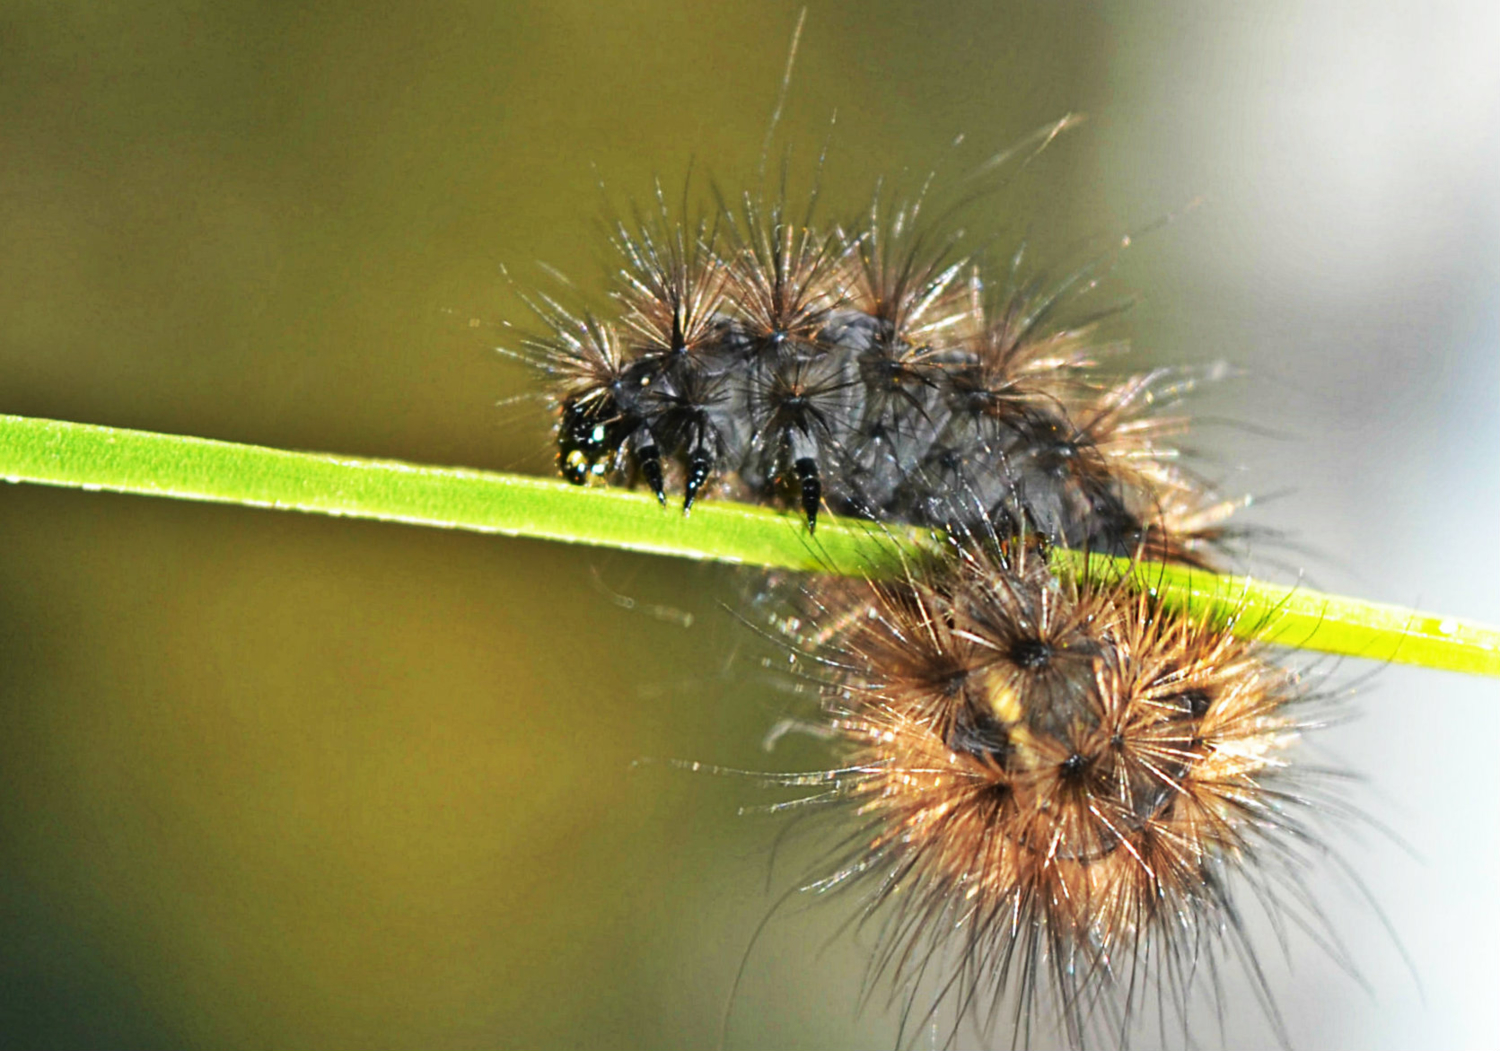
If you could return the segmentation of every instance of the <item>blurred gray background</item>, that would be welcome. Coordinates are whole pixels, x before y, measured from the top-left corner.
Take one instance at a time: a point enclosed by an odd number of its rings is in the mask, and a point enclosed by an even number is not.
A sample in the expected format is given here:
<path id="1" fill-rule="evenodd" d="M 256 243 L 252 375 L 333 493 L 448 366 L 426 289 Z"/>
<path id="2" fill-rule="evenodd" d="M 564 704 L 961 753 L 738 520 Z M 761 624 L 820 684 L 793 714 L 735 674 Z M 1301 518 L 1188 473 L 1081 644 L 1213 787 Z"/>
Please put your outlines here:
<path id="1" fill-rule="evenodd" d="M 754 928 L 817 854 L 806 841 L 769 860 L 780 821 L 736 812 L 766 800 L 754 785 L 631 762 L 672 755 L 762 769 L 810 769 L 828 761 L 814 742 L 758 743 L 776 717 L 800 704 L 759 672 L 760 644 L 722 609 L 741 592 L 732 574 L 650 558 L 407 528 L 10 486 L 0 510 L 0 1047 L 710 1047 Z M 0 16 L 0 411 L 429 462 L 548 472 L 548 421 L 538 401 L 496 405 L 534 388 L 532 377 L 491 350 L 522 311 L 498 270 L 541 281 L 540 260 L 602 289 L 600 214 L 694 173 L 735 190 L 754 171 L 798 8 L 794 3 L 85 4 L 7 0 Z M 782 129 L 801 172 L 829 139 L 828 211 L 856 208 L 878 174 L 962 169 L 1072 110 L 1089 118 L 975 220 L 1002 240 L 1029 237 L 1040 263 L 1078 259 L 1079 245 L 1186 213 L 1124 254 L 1110 285 L 1144 301 L 1115 325 L 1149 362 L 1235 361 L 1248 373 L 1203 395 L 1197 448 L 1232 489 L 1274 495 L 1248 517 L 1294 538 L 1256 553 L 1286 579 L 1500 623 L 1500 9 L 1485 0 L 1427 4 L 812 3 Z M 1411 847 L 1372 832 L 1339 841 L 1411 955 L 1420 988 L 1376 915 L 1326 871 L 1317 885 L 1368 986 L 1363 989 L 1293 931 L 1286 961 L 1261 931 L 1270 979 L 1299 1047 L 1479 1048 L 1500 1046 L 1496 755 L 1500 692 L 1493 683 L 1347 661 L 1360 719 L 1322 734 L 1318 753 L 1361 773 L 1354 799 Z M 868 935 L 839 934 L 843 907 L 782 909 L 750 953 L 729 1022 L 727 1047 L 888 1047 L 896 1024 L 879 999 L 856 1010 Z M 1254 1004 L 1231 982 L 1228 1023 L 1204 1043 L 1259 1048 L 1272 1040 Z"/>

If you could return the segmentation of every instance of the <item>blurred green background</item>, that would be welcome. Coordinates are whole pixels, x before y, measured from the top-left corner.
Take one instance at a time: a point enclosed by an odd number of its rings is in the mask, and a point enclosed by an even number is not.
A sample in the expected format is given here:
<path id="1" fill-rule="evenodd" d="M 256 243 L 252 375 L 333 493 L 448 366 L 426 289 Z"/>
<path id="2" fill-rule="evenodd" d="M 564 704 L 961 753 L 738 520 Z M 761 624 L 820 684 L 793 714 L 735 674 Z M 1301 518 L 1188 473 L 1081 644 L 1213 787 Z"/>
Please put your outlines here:
<path id="1" fill-rule="evenodd" d="M 761 665 L 768 649 L 728 613 L 743 585 L 723 570 L 545 544 L 38 488 L 4 487 L 0 504 L 0 1045 L 8 1047 L 712 1047 L 742 959 L 727 1047 L 874 1047 L 894 1041 L 894 1012 L 856 1006 L 870 936 L 838 932 L 846 906 L 785 905 L 746 957 L 755 927 L 816 855 L 816 841 L 771 851 L 782 821 L 737 812 L 768 800 L 754 784 L 632 762 L 674 756 L 759 769 L 810 769 L 828 761 L 814 742 L 759 743 L 779 715 L 806 706 Z M 755 168 L 799 6 L 792 3 L 78 4 L 5 0 L 0 28 L 0 411 L 420 461 L 548 472 L 548 420 L 530 378 L 491 349 L 524 314 L 498 268 L 529 284 L 552 264 L 595 295 L 603 287 L 600 215 L 686 178 L 737 189 Z M 1295 536 L 1259 554 L 1326 587 L 1500 622 L 1500 187 L 1500 81 L 1491 54 L 1500 16 L 1479 0 L 1442 4 L 812 3 L 782 127 L 800 171 L 829 140 L 828 212 L 857 208 L 877 175 L 962 170 L 1042 123 L 1077 110 L 1090 119 L 973 221 L 1054 261 L 1205 198 L 1207 203 L 1126 254 L 1114 282 L 1145 300 L 1121 322 L 1151 362 L 1236 361 L 1248 374 L 1205 395 L 1200 449 L 1236 489 L 1277 496 L 1251 518 Z M 1315 878 L 1370 985 L 1367 993 L 1295 934 L 1285 963 L 1264 930 L 1270 980 L 1301 1046 L 1490 1047 L 1500 1040 L 1491 980 L 1500 921 L 1494 757 L 1500 694 L 1490 683 L 1348 663 L 1363 720 L 1326 732 L 1321 749 L 1364 776 L 1352 795 L 1413 848 L 1373 833 L 1341 843 L 1411 953 L 1420 990 L 1376 917 L 1331 869 Z M 1227 1046 L 1266 1046 L 1270 1034 L 1233 978 Z"/>

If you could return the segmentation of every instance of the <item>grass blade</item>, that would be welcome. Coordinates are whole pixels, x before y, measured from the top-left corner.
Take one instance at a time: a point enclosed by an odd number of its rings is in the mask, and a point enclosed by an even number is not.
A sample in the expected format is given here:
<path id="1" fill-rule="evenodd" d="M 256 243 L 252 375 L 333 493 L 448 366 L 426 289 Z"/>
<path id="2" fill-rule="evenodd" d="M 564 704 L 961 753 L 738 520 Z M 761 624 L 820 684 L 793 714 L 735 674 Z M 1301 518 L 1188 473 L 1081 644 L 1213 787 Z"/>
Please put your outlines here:
<path id="1" fill-rule="evenodd" d="M 930 539 L 919 530 L 895 530 L 856 521 L 823 518 L 813 538 L 797 516 L 725 502 L 701 502 L 688 517 L 639 493 L 609 488 L 579 489 L 559 480 L 305 452 L 28 417 L 0 415 L 0 478 L 22 482 L 280 509 L 611 547 L 647 553 L 812 572 L 883 573 Z M 1105 578 L 1127 574 L 1170 606 L 1220 618 L 1230 629 L 1290 647 L 1500 677 L 1500 629 L 1433 614 L 1198 570 L 1056 551 L 1055 567 Z"/>

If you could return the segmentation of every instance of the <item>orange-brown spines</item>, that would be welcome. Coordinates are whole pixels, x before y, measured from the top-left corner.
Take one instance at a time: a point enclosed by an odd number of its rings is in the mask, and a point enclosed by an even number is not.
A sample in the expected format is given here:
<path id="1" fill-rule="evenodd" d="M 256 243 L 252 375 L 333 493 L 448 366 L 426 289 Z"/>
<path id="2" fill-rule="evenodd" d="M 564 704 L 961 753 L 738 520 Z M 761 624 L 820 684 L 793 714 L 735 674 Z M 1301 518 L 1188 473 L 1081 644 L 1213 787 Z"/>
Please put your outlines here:
<path id="1" fill-rule="evenodd" d="M 671 222 L 664 211 L 657 217 L 639 221 L 634 228 L 618 224 L 611 239 L 619 257 L 618 282 L 613 294 L 622 311 L 619 324 L 624 333 L 624 342 L 642 357 L 696 354 L 715 342 L 728 276 L 716 249 L 717 229 L 706 221 L 684 225 Z"/>
<path id="2" fill-rule="evenodd" d="M 1229 636 L 1212 624 L 1163 613 L 1147 595 L 1056 578 L 1027 544 L 966 548 L 953 561 L 924 568 L 895 583 L 837 584 L 839 616 L 820 637 L 818 653 L 839 672 L 827 695 L 833 722 L 850 752 L 842 787 L 867 836 L 837 862 L 832 884 L 861 888 L 884 936 L 879 953 L 899 986 L 910 990 L 935 967 L 963 1010 L 980 1018 L 1007 1003 L 1025 1025 L 1044 994 L 1075 1045 L 1117 1025 L 1162 990 L 1180 1007 L 1195 968 L 1209 968 L 1240 947 L 1222 933 L 1233 875 L 1266 843 L 1295 830 L 1297 803 L 1278 789 L 1285 748 L 1299 730 L 1292 706 L 1302 695 L 1296 677 L 1266 660 L 1255 643 Z"/>

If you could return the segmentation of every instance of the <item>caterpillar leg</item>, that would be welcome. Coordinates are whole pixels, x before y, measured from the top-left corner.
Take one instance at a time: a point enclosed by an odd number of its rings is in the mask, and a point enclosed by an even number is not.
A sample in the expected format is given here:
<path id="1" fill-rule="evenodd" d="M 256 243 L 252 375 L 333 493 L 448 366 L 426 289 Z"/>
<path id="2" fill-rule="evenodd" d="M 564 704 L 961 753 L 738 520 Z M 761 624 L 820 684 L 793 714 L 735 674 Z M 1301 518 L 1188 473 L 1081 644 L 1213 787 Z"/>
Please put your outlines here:
<path id="1" fill-rule="evenodd" d="M 806 517 L 810 534 L 815 531 L 817 516 L 821 500 L 822 487 L 817 461 L 810 457 L 801 457 L 794 462 L 794 469 L 799 485 L 801 507 Z"/>

